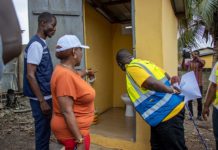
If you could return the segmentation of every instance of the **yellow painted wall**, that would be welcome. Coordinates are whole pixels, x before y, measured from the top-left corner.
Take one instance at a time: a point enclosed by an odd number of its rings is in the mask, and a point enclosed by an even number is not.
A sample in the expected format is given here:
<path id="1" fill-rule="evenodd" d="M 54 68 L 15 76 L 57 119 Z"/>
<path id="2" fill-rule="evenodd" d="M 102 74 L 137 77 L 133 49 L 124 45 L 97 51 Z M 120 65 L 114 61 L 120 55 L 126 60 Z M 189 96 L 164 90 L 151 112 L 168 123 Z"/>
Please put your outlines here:
<path id="1" fill-rule="evenodd" d="M 176 39 L 177 32 L 177 21 L 174 15 L 171 5 L 170 0 L 153 0 L 155 1 L 147 0 L 139 1 L 135 0 L 135 27 L 136 49 L 136 57 L 149 60 L 153 62 L 159 66 L 162 67 L 171 74 L 176 74 L 177 64 L 177 37 Z M 144 149 L 150 149 L 150 129 L 148 125 L 137 115 L 136 130 L 136 143 L 144 143 Z"/>
<path id="2" fill-rule="evenodd" d="M 214 55 L 209 55 L 207 56 L 202 56 L 201 59 L 205 60 L 205 64 L 204 68 L 212 68 L 213 56 Z"/>
<path id="3" fill-rule="evenodd" d="M 135 0 L 135 33 L 136 43 L 135 47 L 136 51 L 136 57 L 138 58 L 150 60 L 161 67 L 163 66 L 162 47 L 162 15 L 162 1 L 160 0 L 153 0 L 155 1 L 147 0 L 139 1 Z M 150 149 L 150 127 L 143 121 L 139 115 L 137 115 L 136 122 L 136 142 L 144 144 L 142 149 Z"/>
<path id="4" fill-rule="evenodd" d="M 163 61 L 163 67 L 167 73 L 168 72 L 170 76 L 174 75 L 177 75 L 178 59 L 177 37 L 177 19 L 173 11 L 170 0 L 162 0 L 162 43 Z"/>
<path id="5" fill-rule="evenodd" d="M 161 34 L 162 26 L 161 28 L 162 21 L 161 23 L 162 17 L 162 1 L 160 0 L 135 0 L 135 15 L 136 35 L 136 56 L 143 59 L 148 59 L 153 62 L 162 67 L 163 63 L 163 58 L 159 56 L 162 56 L 162 32 Z"/>
<path id="6" fill-rule="evenodd" d="M 94 10 L 91 6 L 86 3 L 85 6 L 85 30 L 86 42 L 90 47 L 90 49 L 86 51 L 86 59 L 87 68 L 92 68 L 97 71 L 96 76 L 96 80 L 93 85 L 96 91 L 95 107 L 98 112 L 100 113 L 112 107 L 113 103 L 113 61 L 112 40 L 112 25 L 100 14 Z"/>
<path id="7" fill-rule="evenodd" d="M 91 49 L 87 51 L 87 66 L 97 70 L 96 79 L 97 79 L 94 85 L 97 95 L 95 102 L 95 107 L 101 112 L 113 106 L 119 106 L 123 104 L 114 99 L 119 99 L 120 94 L 118 91 L 120 87 L 122 93 L 124 89 L 123 86 L 119 86 L 125 83 L 124 75 L 117 67 L 114 60 L 116 51 L 122 46 L 115 41 L 120 39 L 117 31 L 118 25 L 112 25 L 104 19 L 104 18 L 88 5 L 85 5 L 85 17 L 86 39 L 86 43 L 90 45 Z M 176 69 L 174 62 L 176 63 L 177 55 L 172 58 L 164 53 L 176 53 L 173 51 L 177 51 L 176 40 L 175 38 L 177 33 L 176 28 L 177 24 L 171 7 L 170 0 L 135 0 L 135 12 L 136 56 L 138 58 L 150 60 L 171 73 L 176 73 L 175 69 Z M 125 150 L 131 150 L 135 149 L 140 150 L 150 150 L 150 128 L 141 118 L 137 113 L 136 120 L 136 141 L 134 142 L 126 141 L 118 139 L 114 139 L 92 134 L 91 136 L 93 144 L 94 143 L 113 148 L 117 148 Z M 120 40 L 125 44 L 125 40 L 129 41 L 129 38 Z M 119 85 L 115 85 L 115 81 L 119 81 Z M 124 46 L 130 46 L 129 43 Z"/>
<path id="8" fill-rule="evenodd" d="M 122 101 L 120 97 L 122 93 L 126 92 L 126 85 L 125 78 L 125 74 L 118 66 L 115 59 L 117 51 L 122 48 L 127 48 L 128 50 L 132 50 L 132 36 L 131 34 L 127 35 L 123 35 L 121 31 L 121 24 L 113 24 L 112 27 L 112 38 L 113 56 L 113 63 L 114 75 L 113 73 L 114 78 L 113 83 L 114 81 L 113 88 L 113 107 L 123 107 L 125 106 L 123 101 Z"/>

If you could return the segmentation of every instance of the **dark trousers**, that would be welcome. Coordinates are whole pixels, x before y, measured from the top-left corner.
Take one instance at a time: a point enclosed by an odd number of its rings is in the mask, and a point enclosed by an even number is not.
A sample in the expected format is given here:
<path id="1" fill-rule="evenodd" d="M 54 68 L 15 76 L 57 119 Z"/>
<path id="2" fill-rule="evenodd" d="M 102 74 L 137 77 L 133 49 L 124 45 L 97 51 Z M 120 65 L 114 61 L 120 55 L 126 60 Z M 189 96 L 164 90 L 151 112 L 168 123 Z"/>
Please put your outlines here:
<path id="1" fill-rule="evenodd" d="M 218 111 L 214 106 L 213 108 L 213 112 L 212 116 L 213 128 L 214 135 L 216 144 L 216 150 L 218 150 Z"/>
<path id="2" fill-rule="evenodd" d="M 32 111 L 32 114 L 34 119 L 35 127 L 35 149 L 38 150 L 49 150 L 49 143 L 51 131 L 50 126 L 51 114 L 49 115 L 44 115 L 41 110 L 39 101 L 33 100 L 30 99 L 30 103 Z M 50 100 L 46 100 L 50 107 L 52 108 L 52 99 L 48 99 Z"/>
<path id="3" fill-rule="evenodd" d="M 185 144 L 184 131 L 183 123 L 185 110 L 183 109 L 181 112 L 174 117 L 167 121 L 161 123 L 154 127 L 151 127 L 151 144 L 152 150 L 187 150 L 187 148 Z"/>
<path id="4" fill-rule="evenodd" d="M 197 101 L 197 106 L 198 104 L 197 108 L 198 112 L 198 116 L 201 116 L 202 114 L 202 98 L 198 98 Z M 192 100 L 188 102 L 188 106 L 190 111 L 192 115 L 193 116 L 194 116 L 193 111 L 193 109 Z M 202 95 L 203 92 L 203 86 L 199 86 L 199 88 Z"/>

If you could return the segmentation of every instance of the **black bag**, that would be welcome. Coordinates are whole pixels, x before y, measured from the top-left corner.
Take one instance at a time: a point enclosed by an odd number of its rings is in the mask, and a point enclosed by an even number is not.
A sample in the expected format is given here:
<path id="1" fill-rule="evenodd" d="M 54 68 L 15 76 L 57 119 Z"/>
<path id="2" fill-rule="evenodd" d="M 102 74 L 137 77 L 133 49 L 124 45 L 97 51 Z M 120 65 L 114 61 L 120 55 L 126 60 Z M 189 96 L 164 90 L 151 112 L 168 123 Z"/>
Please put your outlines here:
<path id="1" fill-rule="evenodd" d="M 183 58 L 187 59 L 185 58 L 191 58 L 190 52 L 188 52 L 184 50 L 183 52 L 183 56 L 182 54 Z"/>

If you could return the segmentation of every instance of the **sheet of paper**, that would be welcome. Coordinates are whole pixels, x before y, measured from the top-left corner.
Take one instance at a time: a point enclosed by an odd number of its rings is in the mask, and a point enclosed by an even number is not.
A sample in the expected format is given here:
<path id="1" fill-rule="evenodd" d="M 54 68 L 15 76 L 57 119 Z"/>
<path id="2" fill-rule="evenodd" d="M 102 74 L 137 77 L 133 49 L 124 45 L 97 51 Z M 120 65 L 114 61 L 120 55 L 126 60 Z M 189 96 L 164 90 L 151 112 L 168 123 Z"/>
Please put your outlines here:
<path id="1" fill-rule="evenodd" d="M 181 81 L 179 86 L 181 91 L 181 94 L 185 96 L 185 103 L 191 100 L 196 100 L 194 99 L 200 98 L 202 97 L 197 81 L 195 77 L 195 75 L 193 71 L 192 71 L 190 72 L 189 72 L 185 74 L 181 77 Z"/>

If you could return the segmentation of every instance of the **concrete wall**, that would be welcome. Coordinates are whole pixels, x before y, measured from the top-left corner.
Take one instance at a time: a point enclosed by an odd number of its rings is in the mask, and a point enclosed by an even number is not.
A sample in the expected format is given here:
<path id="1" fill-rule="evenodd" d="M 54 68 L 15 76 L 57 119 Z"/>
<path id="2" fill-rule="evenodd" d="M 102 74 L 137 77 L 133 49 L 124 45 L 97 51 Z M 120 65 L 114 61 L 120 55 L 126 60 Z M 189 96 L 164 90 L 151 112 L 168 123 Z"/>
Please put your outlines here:
<path id="1" fill-rule="evenodd" d="M 171 6 L 170 0 L 135 0 L 135 21 L 136 55 L 137 58 L 146 59 L 151 61 L 163 68 L 171 74 L 177 74 L 177 55 L 177 37 L 176 39 L 177 31 L 177 21 Z M 127 150 L 134 149 L 141 150 L 150 149 L 150 127 L 144 122 L 138 114 L 136 117 L 136 141 L 134 142 L 126 141 L 118 139 L 113 139 L 109 138 L 99 135 L 92 135 L 92 140 L 95 143 L 100 144 L 104 146 L 109 147 Z M 99 27 L 100 21 L 104 21 L 101 19 L 95 19 L 98 15 L 92 10 L 87 5 L 86 14 L 86 20 L 90 20 L 90 24 L 86 23 L 87 33 L 87 43 L 92 42 L 93 45 L 96 40 L 96 36 L 103 34 L 104 33 L 97 33 L 103 31 L 107 33 L 102 27 Z M 114 72 L 113 73 L 113 106 L 121 106 L 122 104 L 117 100 L 122 92 L 125 91 L 125 76 L 118 68 L 115 61 L 112 59 Z M 117 49 L 122 48 L 124 43 L 126 48 L 131 47 L 130 40 L 132 39 L 129 37 L 125 37 L 120 38 L 119 27 L 118 25 L 113 25 L 112 28 L 112 47 L 113 51 L 112 58 L 114 59 Z M 89 52 L 87 52 L 88 62 L 93 64 L 102 62 L 94 62 L 98 59 L 96 57 L 97 55 L 99 58 L 99 54 L 92 55 L 93 59 L 89 56 Z M 111 53 L 106 52 L 109 56 L 103 58 L 107 60 Z M 95 32 L 97 27 L 98 31 L 94 34 L 90 34 L 89 32 Z M 100 50 L 97 46 L 94 51 L 98 52 Z M 98 89 L 96 88 L 97 94 L 105 94 L 103 93 L 98 93 Z M 104 42 L 104 39 L 97 39 L 100 41 Z M 89 62 L 89 57 L 94 60 Z M 94 26 L 91 28 L 87 26 L 87 25 Z M 99 102 L 95 103 L 100 106 Z M 102 80 L 95 82 L 103 82 Z M 96 22 L 92 22 L 93 19 Z M 96 101 L 100 101 L 97 98 Z M 106 63 L 105 65 L 110 66 Z M 93 12 L 94 16 L 91 14 Z M 95 23 L 98 21 L 98 24 Z"/>
<path id="2" fill-rule="evenodd" d="M 125 73 L 121 71 L 117 64 L 115 59 L 116 53 L 119 49 L 123 48 L 132 49 L 132 34 L 123 35 L 121 31 L 121 24 L 112 24 L 107 21 L 104 17 L 93 9 L 90 5 L 86 3 L 85 6 L 85 35 L 86 43 L 90 46 L 90 50 L 86 50 L 87 68 L 92 68 L 98 71 L 96 74 L 96 80 L 93 85 L 96 91 L 95 107 L 100 113 L 112 107 L 123 107 L 125 106 L 120 97 L 122 93 L 126 92 L 125 79 Z"/>
<path id="3" fill-rule="evenodd" d="M 162 49 L 162 0 L 139 0 L 141 1 L 135 0 L 135 18 L 136 38 L 136 56 L 141 58 L 142 59 L 148 59 L 161 67 L 163 66 L 163 57 L 161 57 L 163 52 Z"/>
<path id="4" fill-rule="evenodd" d="M 123 104 L 120 100 L 120 94 L 125 91 L 125 76 L 118 68 L 115 61 L 115 55 L 118 49 L 124 47 L 131 48 L 131 37 L 127 37 L 121 36 L 119 29 L 119 25 L 112 25 L 86 3 L 85 8 L 85 23 L 86 43 L 92 48 L 87 51 L 87 67 L 91 67 L 99 72 L 96 75 L 96 81 L 93 86 L 96 90 L 97 96 L 95 102 L 95 107 L 101 112 L 111 107 L 123 106 Z M 136 49 L 136 58 L 146 59 L 152 61 L 161 67 L 162 67 L 171 74 L 177 74 L 177 42 L 176 38 L 177 32 L 177 21 L 171 6 L 170 0 L 153 0 L 155 1 L 147 0 L 139 1 L 135 0 L 135 27 Z M 108 147 L 129 150 L 135 149 L 139 150 L 150 149 L 150 127 L 143 121 L 138 114 L 136 117 L 136 141 L 132 142 L 123 140 L 107 138 L 100 135 L 91 135 L 92 142 Z"/>
<path id="5" fill-rule="evenodd" d="M 118 66 L 115 59 L 116 54 L 119 49 L 124 48 L 128 49 L 128 50 L 132 51 L 132 35 L 130 34 L 125 34 L 127 35 L 122 34 L 121 29 L 121 24 L 113 24 L 112 27 L 112 39 L 113 57 L 113 79 L 114 77 L 113 84 L 113 107 L 124 107 L 124 104 L 120 97 L 122 93 L 126 92 L 126 81 L 125 74 Z"/>
<path id="6" fill-rule="evenodd" d="M 162 0 L 162 44 L 163 62 L 163 69 L 166 69 L 164 70 L 170 74 L 168 75 L 177 75 L 178 60 L 177 39 L 177 19 L 173 11 L 170 0 Z"/>
<path id="7" fill-rule="evenodd" d="M 85 30 L 86 42 L 90 47 L 90 49 L 86 51 L 87 63 L 86 61 L 87 67 L 88 68 L 92 68 L 92 69 L 97 71 L 96 76 L 96 80 L 93 85 L 96 91 L 95 108 L 99 113 L 103 112 L 113 106 L 113 61 L 112 40 L 112 25 L 100 14 L 95 11 L 91 6 L 86 3 L 85 6 Z"/>
<path id="8" fill-rule="evenodd" d="M 149 60 L 153 62 L 159 66 L 163 68 L 171 74 L 176 74 L 177 72 L 177 40 L 176 36 L 177 34 L 177 21 L 171 6 L 170 0 L 155 0 L 151 1 L 149 0 L 139 1 L 135 0 L 135 15 L 136 47 L 136 57 Z M 137 115 L 136 130 L 136 142 L 139 143 L 144 144 L 144 147 L 140 149 L 150 149 L 150 129 L 148 125 Z"/>

